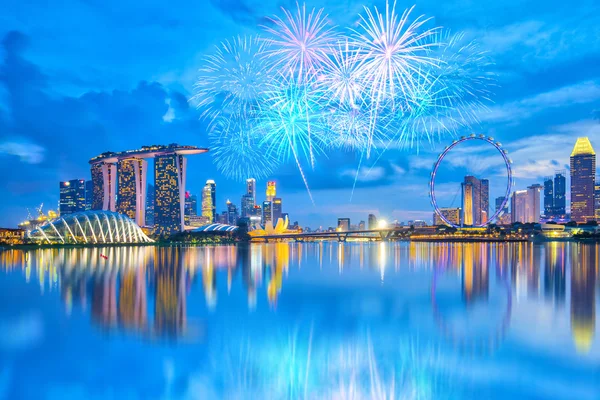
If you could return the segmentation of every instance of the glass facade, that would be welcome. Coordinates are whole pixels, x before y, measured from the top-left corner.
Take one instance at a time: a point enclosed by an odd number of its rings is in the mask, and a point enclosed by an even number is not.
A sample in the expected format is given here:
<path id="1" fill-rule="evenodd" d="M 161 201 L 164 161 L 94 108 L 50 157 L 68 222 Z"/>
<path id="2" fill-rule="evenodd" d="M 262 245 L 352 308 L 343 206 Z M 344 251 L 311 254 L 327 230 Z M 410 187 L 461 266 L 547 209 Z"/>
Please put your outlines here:
<path id="1" fill-rule="evenodd" d="M 547 218 L 554 216 L 554 185 L 552 177 L 546 177 L 544 181 L 544 213 Z"/>
<path id="2" fill-rule="evenodd" d="M 571 186 L 571 220 L 582 223 L 595 219 L 595 200 L 594 196 L 596 165 L 596 156 L 594 151 L 588 138 L 579 138 L 576 143 L 570 158 Z"/>
<path id="3" fill-rule="evenodd" d="M 208 180 L 205 185 L 203 189 L 202 196 L 202 216 L 206 217 L 211 222 L 215 223 L 217 218 L 216 205 L 216 183 L 212 180 Z"/>
<path id="4" fill-rule="evenodd" d="M 268 181 L 267 183 L 266 196 L 266 200 L 270 202 L 272 202 L 276 195 L 276 182 L 274 181 Z"/>
<path id="5" fill-rule="evenodd" d="M 566 171 L 560 171 L 555 174 L 554 181 L 554 216 L 562 216 L 566 214 Z"/>
<path id="6" fill-rule="evenodd" d="M 147 185 L 146 200 L 146 226 L 154 226 L 154 215 L 155 195 L 154 186 L 150 184 Z"/>
<path id="7" fill-rule="evenodd" d="M 85 196 L 86 190 L 85 180 L 75 180 L 60 182 L 59 187 L 60 187 L 59 210 L 60 215 L 66 215 L 85 210 L 86 198 Z"/>
<path id="8" fill-rule="evenodd" d="M 282 217 L 282 199 L 280 198 L 274 198 L 272 202 L 273 215 L 273 219 L 274 223 L 276 223 L 278 219 Z"/>
<path id="9" fill-rule="evenodd" d="M 130 218 L 135 220 L 138 225 L 145 226 L 145 207 L 146 171 L 147 161 L 140 159 L 124 159 L 118 161 L 117 168 L 118 177 L 117 202 L 116 210 L 120 213 L 126 215 Z"/>
<path id="10" fill-rule="evenodd" d="M 158 234 L 168 235 L 182 231 L 184 222 L 183 219 L 183 198 L 185 187 L 185 173 L 186 159 L 182 155 L 173 154 L 169 155 L 160 155 L 155 158 L 155 187 L 154 210 L 154 224 Z"/>
<path id="11" fill-rule="evenodd" d="M 104 188 L 104 181 L 102 167 L 102 163 L 91 164 L 92 190 L 92 204 L 91 208 L 94 210 L 102 210 L 103 206 Z"/>
<path id="12" fill-rule="evenodd" d="M 265 201 L 263 202 L 262 213 L 262 222 L 263 226 L 266 226 L 269 222 L 273 223 L 272 205 L 271 201 Z"/>

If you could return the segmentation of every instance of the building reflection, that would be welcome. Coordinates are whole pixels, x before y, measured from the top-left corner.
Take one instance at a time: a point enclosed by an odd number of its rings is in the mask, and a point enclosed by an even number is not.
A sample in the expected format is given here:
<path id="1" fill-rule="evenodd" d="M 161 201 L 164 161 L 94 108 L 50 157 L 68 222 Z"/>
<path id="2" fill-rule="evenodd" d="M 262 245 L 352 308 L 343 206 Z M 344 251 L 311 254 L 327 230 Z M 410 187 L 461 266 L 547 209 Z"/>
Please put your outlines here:
<path id="1" fill-rule="evenodd" d="M 598 261 L 597 254 L 597 247 L 586 245 L 577 245 L 573 250 L 571 260 L 571 328 L 576 350 L 580 353 L 585 353 L 589 352 L 593 343 L 595 330 L 595 290 L 596 270 Z"/>
<path id="2" fill-rule="evenodd" d="M 227 297 L 235 284 L 241 285 L 246 294 L 246 304 L 240 305 L 253 311 L 261 301 L 275 308 L 281 301 L 289 274 L 309 267 L 304 260 L 313 260 L 317 275 L 328 268 L 342 275 L 354 270 L 377 273 L 383 284 L 401 269 L 420 269 L 440 271 L 460 278 L 462 299 L 466 306 L 489 301 L 491 286 L 505 283 L 517 297 L 540 298 L 570 313 L 572 333 L 576 349 L 581 352 L 588 352 L 594 340 L 595 322 L 595 292 L 600 284 L 598 269 L 600 245 L 583 245 L 572 243 L 549 243 L 542 245 L 530 243 L 435 243 L 304 243 L 282 242 L 277 243 L 187 248 L 139 246 L 71 249 L 43 249 L 32 251 L 8 250 L 0 253 L 0 268 L 10 272 L 21 271 L 26 281 L 36 283 L 42 293 L 58 292 L 67 315 L 80 311 L 88 315 L 93 325 L 107 332 L 116 331 L 130 332 L 152 338 L 176 339 L 186 337 L 194 330 L 194 323 L 188 317 L 188 296 L 193 285 L 203 292 L 205 313 L 216 311 L 219 300 Z M 563 307 L 567 301 L 566 285 L 570 285 L 569 307 Z"/>

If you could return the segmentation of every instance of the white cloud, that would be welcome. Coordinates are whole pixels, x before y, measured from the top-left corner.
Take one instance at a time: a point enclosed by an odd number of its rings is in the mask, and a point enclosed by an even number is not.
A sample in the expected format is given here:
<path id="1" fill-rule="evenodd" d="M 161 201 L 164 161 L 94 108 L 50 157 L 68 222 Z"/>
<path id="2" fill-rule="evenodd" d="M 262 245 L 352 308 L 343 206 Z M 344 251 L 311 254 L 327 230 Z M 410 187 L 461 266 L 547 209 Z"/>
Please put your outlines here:
<path id="1" fill-rule="evenodd" d="M 0 143 L 0 153 L 18 156 L 20 159 L 22 161 L 29 164 L 37 164 L 43 161 L 44 157 L 45 149 L 38 145 L 31 143 L 30 143 L 11 140 Z"/>
<path id="2" fill-rule="evenodd" d="M 480 115 L 481 122 L 506 122 L 515 123 L 528 118 L 542 111 L 549 109 L 580 104 L 585 104 L 600 100 L 600 83 L 593 81 L 585 81 L 528 97 L 521 100 L 507 103 L 489 108 L 489 111 L 485 112 Z"/>
<path id="3" fill-rule="evenodd" d="M 169 98 L 165 100 L 165 104 L 167 104 L 168 108 L 166 112 L 162 117 L 163 121 L 169 123 L 173 121 L 176 117 L 175 114 L 175 110 L 172 108 L 171 103 L 171 99 Z"/>
<path id="4" fill-rule="evenodd" d="M 385 168 L 377 166 L 373 167 L 368 167 L 362 166 L 358 171 L 358 177 L 356 169 L 347 169 L 341 172 L 340 175 L 342 177 L 350 177 L 354 179 L 356 177 L 357 180 L 361 182 L 370 182 L 379 180 L 385 177 Z"/>

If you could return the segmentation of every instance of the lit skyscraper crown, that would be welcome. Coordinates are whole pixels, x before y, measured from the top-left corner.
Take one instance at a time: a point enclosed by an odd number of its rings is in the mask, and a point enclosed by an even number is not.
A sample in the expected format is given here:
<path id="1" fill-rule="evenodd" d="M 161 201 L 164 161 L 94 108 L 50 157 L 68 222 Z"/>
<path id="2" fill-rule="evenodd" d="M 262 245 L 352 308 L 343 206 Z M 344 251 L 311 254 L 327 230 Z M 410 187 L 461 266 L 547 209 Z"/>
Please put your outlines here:
<path id="1" fill-rule="evenodd" d="M 571 154 L 571 157 L 582 155 L 595 155 L 595 153 L 591 143 L 588 137 L 582 137 L 578 138 L 576 143 Z"/>

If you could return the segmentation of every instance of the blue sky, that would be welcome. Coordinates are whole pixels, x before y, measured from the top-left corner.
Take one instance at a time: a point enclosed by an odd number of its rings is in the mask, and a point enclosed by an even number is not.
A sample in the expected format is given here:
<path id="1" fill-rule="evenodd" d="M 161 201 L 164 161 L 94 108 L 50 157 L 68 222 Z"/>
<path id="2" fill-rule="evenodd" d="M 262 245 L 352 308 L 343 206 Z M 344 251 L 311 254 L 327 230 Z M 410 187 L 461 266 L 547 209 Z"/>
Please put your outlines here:
<path id="1" fill-rule="evenodd" d="M 88 159 L 107 150 L 117 151 L 155 143 L 208 144 L 204 123 L 198 120 L 199 113 L 186 103 L 203 56 L 221 41 L 236 35 L 257 33 L 264 17 L 280 13 L 280 6 L 293 7 L 295 2 L 262 0 L 130 1 L 65 0 L 59 3 L 36 1 L 7 2 L 0 16 L 0 177 L 4 195 L 0 200 L 0 226 L 14 226 L 26 216 L 26 210 L 44 202 L 47 208 L 57 208 L 59 180 L 89 177 Z M 570 150 L 578 136 L 589 136 L 598 151 L 600 147 L 600 9 L 596 1 L 452 1 L 416 1 L 416 13 L 433 17 L 432 24 L 461 32 L 478 41 L 494 60 L 498 83 L 490 110 L 480 115 L 482 123 L 475 131 L 496 137 L 509 150 L 514 163 L 517 188 L 540 182 L 544 176 L 567 167 Z M 369 174 L 362 173 L 351 202 L 350 197 L 357 156 L 341 152 L 319 160 L 308 178 L 317 205 L 313 206 L 293 165 L 286 165 L 275 176 L 286 212 L 306 226 L 335 226 L 337 217 L 349 217 L 355 222 L 366 219 L 369 212 L 391 220 L 432 219 L 427 193 L 428 177 L 437 153 L 452 140 L 450 136 L 433 148 L 387 152 Z M 492 198 L 502 193 L 503 178 L 500 160 L 490 150 L 476 146 L 465 148 L 448 159 L 438 181 L 440 205 L 457 205 L 458 181 L 468 172 L 491 178 Z M 188 188 L 198 195 L 206 179 L 216 179 L 218 208 L 222 210 L 228 197 L 237 203 L 245 186 L 218 174 L 208 154 L 189 159 Z M 353 27 L 363 6 L 381 5 L 385 2 L 361 2 L 345 0 L 333 3 L 309 0 L 307 6 L 324 7 L 334 24 Z M 402 8 L 413 6 L 413 2 L 397 3 Z M 261 193 L 266 182 L 258 181 Z"/>

